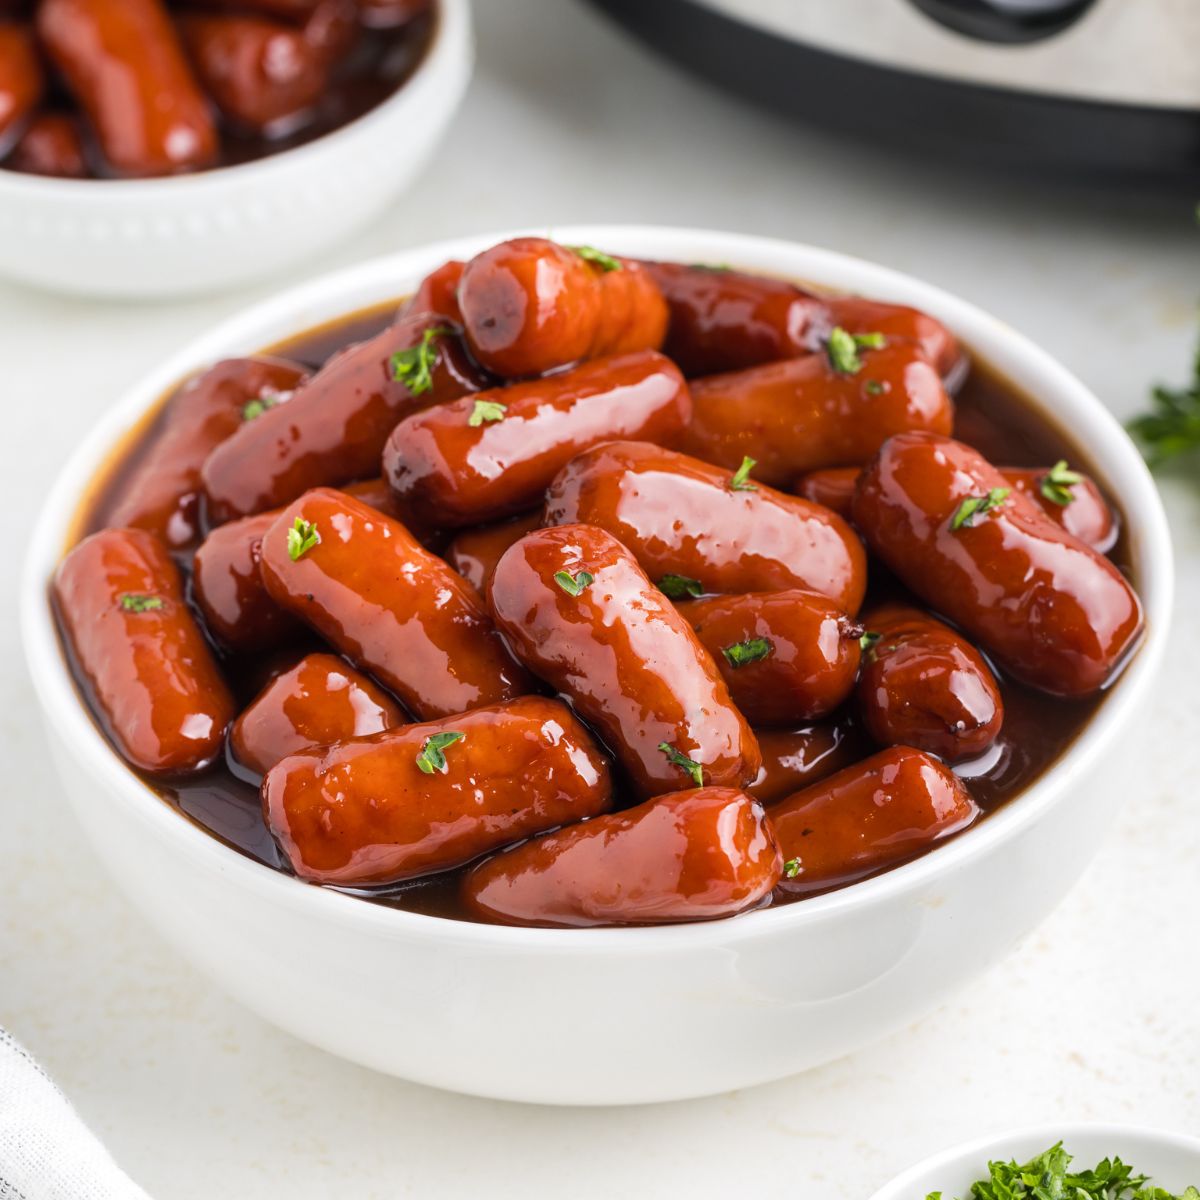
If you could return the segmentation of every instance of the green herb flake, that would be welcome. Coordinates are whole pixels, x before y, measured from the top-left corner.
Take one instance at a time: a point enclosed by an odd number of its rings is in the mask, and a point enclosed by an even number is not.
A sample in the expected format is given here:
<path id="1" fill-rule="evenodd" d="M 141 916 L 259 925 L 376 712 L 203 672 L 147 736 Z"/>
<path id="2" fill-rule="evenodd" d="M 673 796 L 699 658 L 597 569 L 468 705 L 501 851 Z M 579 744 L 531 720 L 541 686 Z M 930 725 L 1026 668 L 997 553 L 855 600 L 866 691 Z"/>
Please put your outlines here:
<path id="1" fill-rule="evenodd" d="M 758 637 L 745 640 L 722 648 L 722 654 L 732 667 L 736 669 L 762 660 L 770 656 L 773 652 L 774 647 L 770 639 L 763 637 Z"/>
<path id="2" fill-rule="evenodd" d="M 1129 421 L 1128 428 L 1151 467 L 1156 468 L 1170 460 L 1200 449 L 1200 345 L 1198 345 L 1193 362 L 1191 383 L 1184 387 L 1175 389 L 1160 386 L 1153 389 L 1151 410 Z"/>
<path id="3" fill-rule="evenodd" d="M 431 735 L 426 739 L 415 761 L 419 769 L 426 774 L 447 773 L 448 766 L 444 751 L 450 745 L 465 739 L 465 733 L 456 731 L 450 731 Z"/>
<path id="4" fill-rule="evenodd" d="M 995 487 L 983 496 L 969 496 L 962 501 L 951 518 L 950 529 L 954 531 L 974 527 L 982 517 L 1001 507 L 1013 489 L 1009 487 Z"/>
<path id="5" fill-rule="evenodd" d="M 864 384 L 864 390 L 871 395 L 881 395 L 885 390 L 884 384 L 877 380 L 873 379 L 867 379 Z"/>
<path id="6" fill-rule="evenodd" d="M 657 586 L 668 598 L 677 599 L 697 598 L 703 594 L 703 587 L 699 580 L 677 574 L 667 573 L 658 580 Z"/>
<path id="7" fill-rule="evenodd" d="M 783 866 L 783 874 L 786 879 L 793 879 L 800 875 L 802 870 L 802 864 L 800 858 L 796 857 L 786 861 Z"/>
<path id="8" fill-rule="evenodd" d="M 1083 482 L 1083 475 L 1070 469 L 1066 460 L 1059 460 L 1039 481 L 1040 494 L 1049 501 L 1061 507 L 1068 505 L 1075 499 L 1072 486 Z"/>
<path id="9" fill-rule="evenodd" d="M 1071 1171 L 1072 1156 L 1066 1153 L 1061 1142 L 1026 1163 L 995 1161 L 988 1163 L 988 1177 L 974 1183 L 969 1193 L 970 1200 L 1200 1200 L 1200 1192 L 1193 1186 L 1178 1195 L 1152 1185 L 1147 1176 L 1137 1174 L 1118 1157 L 1106 1158 L 1091 1169 L 1078 1172 Z M 931 1192 L 925 1200 L 941 1200 L 943 1192 Z"/>
<path id="10" fill-rule="evenodd" d="M 886 339 L 882 333 L 876 332 L 852 334 L 840 327 L 836 327 L 830 332 L 826 346 L 827 354 L 833 370 L 840 374 L 855 375 L 863 368 L 863 360 L 859 351 L 881 349 L 886 346 Z"/>
<path id="11" fill-rule="evenodd" d="M 867 631 L 860 636 L 859 641 L 860 648 L 863 653 L 866 653 L 873 649 L 878 642 L 882 638 L 882 634 L 877 632 Z"/>
<path id="12" fill-rule="evenodd" d="M 568 247 L 586 261 L 599 267 L 604 273 L 623 270 L 621 262 L 617 259 L 589 245 L 579 245 Z"/>
<path id="13" fill-rule="evenodd" d="M 138 613 L 163 610 L 164 600 L 158 595 L 126 593 L 119 596 L 119 605 L 124 612 Z"/>
<path id="14" fill-rule="evenodd" d="M 749 482 L 750 473 L 757 464 L 757 460 L 748 456 L 744 456 L 738 469 L 728 481 L 728 488 L 733 491 L 757 491 L 757 485 Z"/>
<path id="15" fill-rule="evenodd" d="M 437 338 L 449 335 L 454 331 L 442 325 L 424 330 L 419 345 L 393 353 L 389 361 L 393 380 L 404 385 L 412 396 L 417 396 L 429 391 L 433 385 L 432 371 L 439 358 L 439 351 L 434 343 Z"/>
<path id="16" fill-rule="evenodd" d="M 570 596 L 577 597 L 594 581 L 594 576 L 585 570 L 581 570 L 573 576 L 565 571 L 556 572 L 553 577 L 557 585 Z"/>
<path id="17" fill-rule="evenodd" d="M 703 787 L 703 768 L 701 764 L 688 757 L 675 748 L 672 744 L 664 741 L 658 744 L 659 751 L 663 753 L 671 764 L 680 768 L 688 774 L 696 787 Z"/>
<path id="18" fill-rule="evenodd" d="M 507 410 L 507 406 L 500 402 L 478 399 L 474 403 L 472 411 L 467 422 L 469 427 L 479 427 L 485 422 L 494 422 L 502 420 Z"/>
<path id="19" fill-rule="evenodd" d="M 287 550 L 289 557 L 293 562 L 297 561 L 306 553 L 321 541 L 320 534 L 315 523 L 297 517 L 292 526 L 287 531 Z"/>
<path id="20" fill-rule="evenodd" d="M 719 263 L 709 263 L 697 262 L 690 264 L 691 269 L 696 270 L 717 273 L 730 273 L 733 269 L 729 264 Z"/>
<path id="21" fill-rule="evenodd" d="M 241 412 L 242 421 L 247 422 L 253 420 L 280 403 L 286 394 L 265 388 L 258 396 L 252 399 L 243 406 Z"/>

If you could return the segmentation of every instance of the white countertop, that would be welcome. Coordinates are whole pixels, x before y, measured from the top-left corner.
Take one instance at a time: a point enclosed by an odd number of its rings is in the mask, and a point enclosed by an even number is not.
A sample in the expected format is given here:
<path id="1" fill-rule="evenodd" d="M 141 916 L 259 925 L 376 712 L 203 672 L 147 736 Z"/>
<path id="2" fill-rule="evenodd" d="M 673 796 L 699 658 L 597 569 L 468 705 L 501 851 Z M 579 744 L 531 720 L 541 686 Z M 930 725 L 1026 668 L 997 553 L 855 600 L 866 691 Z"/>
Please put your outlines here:
<path id="1" fill-rule="evenodd" d="M 468 1099 L 413 1086 L 340 1062 L 267 1026 L 216 991 L 157 937 L 100 872 L 68 813 L 47 757 L 19 645 L 14 580 L 29 521 L 59 464 L 95 417 L 150 366 L 215 321 L 279 285 L 176 305 L 92 305 L 0 285 L 0 376 L 6 422 L 0 492 L 7 563 L 0 599 L 0 737 L 6 769 L 0 804 L 0 1019 L 43 1061 L 122 1164 L 157 1200 L 376 1197 L 726 1197 L 787 1191 L 796 1200 L 861 1200 L 897 1170 L 938 1147 L 1004 1126 L 1064 1119 L 1131 1121 L 1193 1131 L 1200 1125 L 1200 963 L 1195 944 L 1200 897 L 1196 678 L 1200 679 L 1200 482 L 1175 479 L 1163 483 L 1181 564 L 1175 641 L 1147 743 L 1126 748 L 1144 765 L 1144 780 L 1100 858 L 1057 913 L 1001 966 L 918 1024 L 859 1054 L 797 1079 L 707 1100 L 640 1109 L 550 1110 Z M 1196 329 L 1200 242 L 1187 201 L 1152 201 L 965 177 L 782 123 L 667 68 L 574 0 L 479 0 L 479 69 L 463 112 L 425 180 L 385 221 L 296 277 L 437 237 L 523 225 L 631 221 L 706 226 L 806 240 L 910 270 L 977 302 L 1048 345 L 1123 417 L 1140 408 L 1151 380 L 1184 378 Z"/>

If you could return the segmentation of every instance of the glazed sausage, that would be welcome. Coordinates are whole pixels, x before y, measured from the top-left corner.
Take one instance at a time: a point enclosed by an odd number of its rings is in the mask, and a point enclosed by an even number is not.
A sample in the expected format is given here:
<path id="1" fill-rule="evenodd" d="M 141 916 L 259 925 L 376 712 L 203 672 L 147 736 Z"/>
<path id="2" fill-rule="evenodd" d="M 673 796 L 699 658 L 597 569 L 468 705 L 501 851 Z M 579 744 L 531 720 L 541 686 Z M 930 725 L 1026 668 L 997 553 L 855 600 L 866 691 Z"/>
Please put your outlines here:
<path id="1" fill-rule="evenodd" d="M 864 630 L 828 599 L 811 591 L 795 590 L 720 596 L 677 604 L 719 668 L 735 704 L 753 727 L 782 725 L 826 715 L 845 701 L 853 690 L 860 657 L 859 640 Z"/>
<path id="2" fill-rule="evenodd" d="M 282 510 L 273 510 L 222 525 L 210 533 L 194 556 L 192 567 L 193 594 L 210 635 L 227 647 L 239 651 L 261 653 L 295 641 L 303 628 L 301 621 L 280 606 L 267 593 L 260 571 L 262 540 Z M 340 491 L 387 515 L 393 515 L 390 492 L 381 479 L 346 486 Z"/>
<path id="3" fill-rule="evenodd" d="M 580 524 L 532 532 L 513 545 L 498 562 L 489 585 L 489 602 L 498 625 L 517 657 L 570 701 L 583 718 L 596 728 L 627 770 L 639 794 L 646 796 L 678 790 L 681 782 L 739 787 L 756 778 L 761 759 L 752 732 L 733 704 L 718 671 L 684 619 L 643 574 L 632 554 L 605 531 Z"/>
<path id="4" fill-rule="evenodd" d="M 783 860 L 762 807 L 746 793 L 730 788 L 708 787 L 660 796 L 633 808 L 550 833 L 488 859 L 469 871 L 461 890 L 467 907 L 480 920 L 514 925 L 564 927 L 673 923 L 726 917 L 752 908 L 767 898 L 780 877 Z"/>
<path id="5" fill-rule="evenodd" d="M 401 707 L 378 686 L 332 654 L 316 653 L 306 656 L 290 670 L 276 676 L 235 721 L 230 732 L 230 744 L 235 760 L 256 774 L 263 775 L 276 763 L 302 750 L 369 735 L 403 724 L 406 718 Z"/>
<path id="6" fill-rule="evenodd" d="M 428 312 L 441 315 L 461 325 L 462 316 L 457 297 L 457 290 L 466 264 L 458 260 L 450 260 L 424 278 L 417 289 L 404 305 L 404 312 Z"/>
<path id="7" fill-rule="evenodd" d="M 596 359 L 552 377 L 483 392 L 413 414 L 396 426 L 383 452 L 383 471 L 399 500 L 402 512 L 414 515 L 420 523 L 459 527 L 495 521 L 536 507 L 559 470 L 580 452 L 606 439 L 625 437 L 670 443 L 679 439 L 692 412 L 687 387 L 675 365 L 655 351 Z"/>
<path id="8" fill-rule="evenodd" d="M 17 140 L 32 117 L 44 91 L 44 75 L 38 55 L 33 32 L 29 26 L 0 19 L 0 155 Z"/>
<path id="9" fill-rule="evenodd" d="M 845 722 L 830 721 L 791 729 L 755 729 L 762 757 L 762 765 L 758 777 L 745 790 L 767 807 L 850 765 L 863 756 L 862 739 L 856 728 Z"/>
<path id="10" fill-rule="evenodd" d="M 221 751 L 227 726 L 234 716 L 234 703 L 207 645 L 186 604 L 180 575 L 161 540 L 141 529 L 105 529 L 81 541 L 62 561 L 53 584 L 54 599 L 66 640 L 120 753 L 134 766 L 155 774 L 182 774 L 208 766 Z"/>
<path id="11" fill-rule="evenodd" d="M 972 645 L 947 626 L 919 610 L 903 605 L 886 605 L 863 617 L 869 640 L 857 686 L 858 706 L 868 733 L 881 745 L 906 745 L 929 752 L 952 763 L 984 752 L 1000 734 L 1004 712 L 1000 689 L 984 659 Z"/>
<path id="12" fill-rule="evenodd" d="M 27 173 L 60 178 L 82 178 L 87 176 L 88 169 L 79 121 L 71 114 L 55 112 L 43 112 L 34 117 L 17 143 L 5 165 L 10 169 Z"/>
<path id="13" fill-rule="evenodd" d="M 209 9 L 229 9 L 259 13 L 271 16 L 289 19 L 302 24 L 321 4 L 323 0 L 182 0 L 183 7 Z"/>
<path id="14" fill-rule="evenodd" d="M 588 248 L 569 248 L 543 238 L 517 238 L 487 249 L 466 264 L 457 292 L 470 350 L 483 366 L 504 378 L 531 378 L 594 357 L 660 347 L 666 329 L 667 309 L 654 282 L 640 264 L 603 255 Z"/>
<path id="15" fill-rule="evenodd" d="M 839 468 L 827 468 L 804 473 L 792 486 L 796 494 L 814 503 L 821 505 L 850 520 L 854 493 L 861 471 L 859 466 Z"/>
<path id="16" fill-rule="evenodd" d="M 748 455 L 757 461 L 756 473 L 764 482 L 778 486 L 790 483 L 799 473 L 817 468 L 864 464 L 890 435 L 915 428 L 950 434 L 954 407 L 932 363 L 912 344 L 891 341 L 879 349 L 857 349 L 858 370 L 836 368 L 829 353 L 819 353 L 733 373 L 692 380 L 694 415 L 682 449 L 708 462 L 735 468 Z M 842 365 L 853 365 L 855 358 L 839 358 Z"/>
<path id="17" fill-rule="evenodd" d="M 1109 561 L 1063 530 L 1027 497 L 1011 489 L 1005 478 L 976 451 L 957 441 L 927 433 L 909 433 L 889 439 L 858 483 L 853 509 L 855 522 L 877 554 L 912 591 L 994 655 L 1000 665 L 1021 680 L 1059 696 L 1085 696 L 1104 686 L 1135 644 L 1142 629 L 1142 609 L 1133 589 Z"/>
<path id="18" fill-rule="evenodd" d="M 286 508 L 267 531 L 262 544 L 260 571 L 269 595 L 391 690 L 416 717 L 427 720 L 514 698 L 530 690 L 530 680 L 506 652 L 477 591 L 441 561 L 421 547 L 404 526 L 353 498 L 331 489 L 314 489 Z"/>
<path id="19" fill-rule="evenodd" d="M 601 526 L 629 547 L 650 577 L 660 583 L 669 575 L 685 589 L 672 592 L 676 596 L 805 588 L 828 596 L 845 612 L 854 614 L 861 603 L 866 583 L 866 561 L 862 544 L 844 520 L 822 508 L 750 481 L 735 489 L 735 474 L 689 457 L 642 442 L 608 442 L 578 456 L 557 476 L 546 495 L 546 525 L 582 523 Z"/>
<path id="20" fill-rule="evenodd" d="M 234 125 L 272 137 L 299 128 L 326 88 L 329 80 L 329 63 L 321 49 L 310 43 L 303 30 L 272 20 L 254 16 L 185 14 L 179 20 L 180 33 L 200 81 L 223 115 Z"/>
<path id="21" fill-rule="evenodd" d="M 37 11 L 38 31 L 44 46 L 89 119 L 112 172 L 124 175 L 159 175 L 211 165 L 218 153 L 218 140 L 209 107 L 193 76 L 163 0 L 42 0 Z"/>
<path id="22" fill-rule="evenodd" d="M 780 887 L 790 893 L 806 893 L 838 886 L 902 863 L 937 841 L 969 826 L 980 811 L 964 786 L 944 765 L 919 750 L 897 746 L 881 752 L 799 792 L 772 807 L 770 814 L 786 865 Z"/>
<path id="23" fill-rule="evenodd" d="M 144 528 L 158 535 L 172 547 L 187 546 L 199 536 L 200 525 L 201 470 L 210 453 L 237 432 L 260 418 L 268 408 L 288 399 L 308 374 L 303 366 L 281 359 L 260 357 L 223 360 L 186 383 L 169 402 L 160 429 L 138 466 L 125 477 L 107 515 L 106 524 Z"/>
<path id="24" fill-rule="evenodd" d="M 965 365 L 963 352 L 957 340 L 943 324 L 927 314 L 906 306 L 885 303 L 854 296 L 835 296 L 826 298 L 825 321 L 815 321 L 808 331 L 810 349 L 818 350 L 833 328 L 840 327 L 852 334 L 882 333 L 887 339 L 905 341 L 918 345 L 943 379 L 956 379 Z"/>
<path id="25" fill-rule="evenodd" d="M 430 11 L 433 0 L 357 0 L 363 24 L 371 28 L 386 29 L 399 27 Z"/>
<path id="26" fill-rule="evenodd" d="M 485 588 L 497 563 L 507 549 L 527 533 L 542 526 L 542 515 L 540 511 L 500 524 L 462 532 L 450 543 L 445 552 L 446 561 L 461 575 L 482 592 Z"/>
<path id="27" fill-rule="evenodd" d="M 481 708 L 432 723 L 411 725 L 287 757 L 269 771 L 262 786 L 264 812 L 269 826 L 298 876 L 313 882 L 362 885 L 390 883 L 454 867 L 507 844 L 608 811 L 613 791 L 607 763 L 586 731 L 561 701 L 529 696 L 510 703 Z"/>
<path id="28" fill-rule="evenodd" d="M 211 453 L 202 468 L 208 519 L 211 525 L 285 505 L 310 488 L 343 483 L 377 474 L 382 450 L 394 425 L 411 411 L 476 390 L 484 380 L 467 360 L 456 332 L 435 314 L 406 314 L 377 335 L 334 356 L 298 390 L 289 402 L 261 415 Z"/>

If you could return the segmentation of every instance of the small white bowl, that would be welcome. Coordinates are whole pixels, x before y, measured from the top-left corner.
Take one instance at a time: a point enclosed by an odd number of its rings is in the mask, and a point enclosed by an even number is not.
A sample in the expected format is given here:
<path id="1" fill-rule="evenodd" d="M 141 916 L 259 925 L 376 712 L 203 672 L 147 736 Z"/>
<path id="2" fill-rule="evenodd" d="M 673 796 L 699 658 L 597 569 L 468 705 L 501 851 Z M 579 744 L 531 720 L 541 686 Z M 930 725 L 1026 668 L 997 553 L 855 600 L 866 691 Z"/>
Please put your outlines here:
<path id="1" fill-rule="evenodd" d="M 390 909 L 302 883 L 241 856 L 183 818 L 124 766 L 97 730 L 76 693 L 54 632 L 46 590 L 90 481 L 123 438 L 179 379 L 221 357 L 249 353 L 338 316 L 403 294 L 447 258 L 466 258 L 507 235 L 483 236 L 412 250 L 309 283 L 234 317 L 168 360 L 108 414 L 67 464 L 41 511 L 24 572 L 22 635 L 56 759 L 78 816 L 120 885 L 166 937 L 232 994 L 267 1019 L 330 1052 L 405 1078 L 484 1096 L 551 1103 L 608 1104 L 688 1098 L 775 1079 L 835 1058 L 915 1019 L 1005 954 L 1053 908 L 1093 857 L 1124 794 L 1121 771 L 1167 642 L 1172 582 L 1171 546 L 1158 494 L 1143 462 L 1117 422 L 1086 388 L 1045 352 L 982 311 L 923 283 L 860 260 L 786 242 L 719 233 L 637 227 L 580 227 L 554 230 L 551 236 L 632 256 L 728 263 L 922 307 L 948 324 L 970 348 L 1034 398 L 1054 421 L 1085 438 L 1098 476 L 1123 503 L 1148 623 L 1147 639 L 1094 719 L 1051 770 L 978 827 L 913 863 L 832 894 L 723 921 L 661 928 L 544 930 L 468 924 Z"/>
<path id="2" fill-rule="evenodd" d="M 138 180 L 70 180 L 46 178 L 0 169 L 0 274 L 62 293 L 122 298 L 179 296 L 223 289 L 263 277 L 320 252 L 378 216 L 399 193 L 419 176 L 461 102 L 470 78 L 474 55 L 469 0 L 441 0 L 429 48 L 415 72 L 392 96 L 360 118 L 309 143 L 250 163 L 169 178 Z"/>
<path id="3" fill-rule="evenodd" d="M 944 1200 L 968 1200 L 971 1183 L 987 1177 L 988 1162 L 1015 1160 L 1023 1164 L 1061 1141 L 1078 1170 L 1094 1167 L 1105 1158 L 1118 1157 L 1138 1173 L 1149 1176 L 1154 1185 L 1179 1195 L 1189 1186 L 1200 1187 L 1200 1140 L 1189 1136 L 1129 1126 L 1102 1124 L 1068 1124 L 1025 1129 L 987 1137 L 941 1152 L 912 1167 L 875 1193 L 871 1200 L 924 1200 L 929 1193 L 941 1191 Z"/>

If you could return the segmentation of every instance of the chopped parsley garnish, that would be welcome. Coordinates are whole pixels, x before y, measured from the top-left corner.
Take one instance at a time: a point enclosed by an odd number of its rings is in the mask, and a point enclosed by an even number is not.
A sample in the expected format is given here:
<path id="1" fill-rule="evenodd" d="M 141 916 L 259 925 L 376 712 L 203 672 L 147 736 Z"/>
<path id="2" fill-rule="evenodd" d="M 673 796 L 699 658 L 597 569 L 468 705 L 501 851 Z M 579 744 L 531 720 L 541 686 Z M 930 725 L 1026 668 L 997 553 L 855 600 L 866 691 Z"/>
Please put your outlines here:
<path id="1" fill-rule="evenodd" d="M 702 765 L 683 754 L 671 744 L 665 741 L 658 744 L 659 751 L 663 753 L 671 764 L 680 768 L 690 776 L 696 787 L 703 787 L 703 769 Z"/>
<path id="2" fill-rule="evenodd" d="M 479 399 L 474 401 L 473 408 L 467 422 L 470 427 L 479 427 L 485 422 L 493 422 L 502 420 L 507 410 L 507 406 L 499 402 Z"/>
<path id="3" fill-rule="evenodd" d="M 1066 460 L 1059 460 L 1039 481 L 1040 494 L 1049 501 L 1061 507 L 1069 505 L 1075 498 L 1071 489 L 1073 485 L 1083 482 L 1083 475 L 1070 469 Z"/>
<path id="4" fill-rule="evenodd" d="M 430 390 L 433 385 L 432 371 L 438 360 L 439 352 L 434 342 L 439 337 L 451 334 L 452 330 L 441 325 L 424 330 L 419 345 L 394 353 L 389 360 L 393 380 L 403 384 L 414 397 Z"/>
<path id="5" fill-rule="evenodd" d="M 871 395 L 877 395 L 882 394 L 885 390 L 884 384 L 877 380 L 873 379 L 867 379 L 864 384 L 864 388 L 867 393 Z"/>
<path id="6" fill-rule="evenodd" d="M 581 570 L 573 576 L 565 571 L 556 572 L 553 577 L 557 585 L 570 596 L 577 597 L 582 593 L 584 589 L 594 582 L 594 576 L 585 570 Z"/>
<path id="7" fill-rule="evenodd" d="M 859 638 L 859 643 L 861 651 L 865 653 L 871 650 L 882 637 L 881 633 L 869 631 L 865 631 Z"/>
<path id="8" fill-rule="evenodd" d="M 835 372 L 848 375 L 855 375 L 864 367 L 860 351 L 883 348 L 887 343 L 883 333 L 876 332 L 852 334 L 840 327 L 835 327 L 829 334 L 826 347 L 828 358 Z"/>
<path id="9" fill-rule="evenodd" d="M 1158 467 L 1169 460 L 1200 449 L 1200 345 L 1193 360 L 1192 379 L 1187 386 L 1175 389 L 1160 386 L 1153 388 L 1151 410 L 1129 421 L 1128 428 L 1152 468 Z"/>
<path id="10" fill-rule="evenodd" d="M 444 751 L 449 746 L 464 739 L 466 735 L 462 732 L 450 731 L 432 735 L 426 739 L 421 750 L 415 760 L 418 767 L 424 774 L 432 774 L 436 772 L 447 773 L 448 766 Z"/>
<path id="11" fill-rule="evenodd" d="M 138 613 L 161 610 L 164 606 L 163 598 L 155 595 L 126 593 L 119 596 L 119 603 L 122 610 L 127 612 Z"/>
<path id="12" fill-rule="evenodd" d="M 295 562 L 322 540 L 315 523 L 296 517 L 293 526 L 287 530 L 287 551 L 290 559 Z"/>
<path id="13" fill-rule="evenodd" d="M 969 496 L 962 501 L 953 515 L 950 526 L 952 531 L 973 527 L 986 514 L 999 508 L 1012 491 L 1011 487 L 995 487 L 983 496 Z"/>
<path id="14" fill-rule="evenodd" d="M 757 460 L 748 456 L 744 456 L 739 467 L 728 482 L 729 489 L 733 491 L 757 491 L 757 485 L 749 482 L 750 473 L 757 464 Z"/>
<path id="15" fill-rule="evenodd" d="M 250 421 L 260 416 L 266 411 L 278 405 L 284 398 L 286 394 L 268 389 L 263 389 L 258 396 L 252 399 L 243 406 L 241 413 L 243 421 Z"/>
<path id="16" fill-rule="evenodd" d="M 802 865 L 800 858 L 796 857 L 786 861 L 783 866 L 783 874 L 785 878 L 791 879 L 795 878 L 801 873 Z"/>
<path id="17" fill-rule="evenodd" d="M 668 598 L 675 599 L 697 598 L 703 594 L 702 584 L 696 579 L 676 574 L 667 573 L 658 580 L 657 586 Z"/>
<path id="18" fill-rule="evenodd" d="M 600 267 L 603 272 L 619 271 L 623 268 L 619 260 L 591 246 L 585 245 L 579 245 L 570 247 L 574 252 L 586 261 Z"/>
<path id="19" fill-rule="evenodd" d="M 773 644 L 768 638 L 759 637 L 745 640 L 722 648 L 722 654 L 733 668 L 739 668 L 769 657 L 773 652 Z"/>

